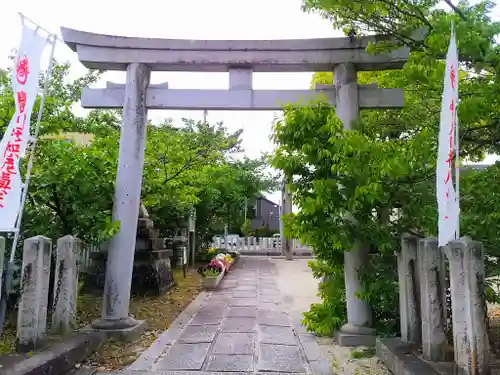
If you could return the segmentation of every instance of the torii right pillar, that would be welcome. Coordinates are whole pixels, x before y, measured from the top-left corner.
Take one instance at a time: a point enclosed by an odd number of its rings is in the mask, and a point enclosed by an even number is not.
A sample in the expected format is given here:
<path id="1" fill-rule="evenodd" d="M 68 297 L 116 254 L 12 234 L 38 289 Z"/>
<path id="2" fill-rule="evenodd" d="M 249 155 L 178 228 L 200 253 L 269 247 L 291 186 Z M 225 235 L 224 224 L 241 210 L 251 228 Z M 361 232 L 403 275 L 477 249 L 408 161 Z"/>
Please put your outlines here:
<path id="1" fill-rule="evenodd" d="M 346 292 L 348 322 L 335 332 L 335 340 L 341 346 L 373 346 L 375 343 L 374 328 L 371 328 L 372 322 L 372 314 L 371 307 L 367 302 L 357 298 L 356 293 L 362 290 L 360 279 L 357 271 L 361 267 L 367 264 L 368 252 L 368 246 L 356 240 L 353 248 L 345 252 L 344 257 L 344 268 Z M 352 130 L 353 123 L 357 121 L 359 117 L 359 98 L 357 76 L 357 71 L 352 63 L 338 64 L 334 69 L 334 83 L 336 91 L 336 112 L 339 119 L 343 122 L 345 130 Z"/>

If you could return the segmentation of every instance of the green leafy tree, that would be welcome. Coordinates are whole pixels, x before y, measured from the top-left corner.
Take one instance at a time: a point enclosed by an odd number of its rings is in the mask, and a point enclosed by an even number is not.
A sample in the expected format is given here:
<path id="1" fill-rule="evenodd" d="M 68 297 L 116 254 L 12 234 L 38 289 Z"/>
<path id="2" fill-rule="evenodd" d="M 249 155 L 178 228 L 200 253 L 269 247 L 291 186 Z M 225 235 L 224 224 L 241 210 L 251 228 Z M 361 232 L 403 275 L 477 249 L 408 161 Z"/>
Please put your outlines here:
<path id="1" fill-rule="evenodd" d="M 111 216 L 119 143 L 121 115 L 119 111 L 93 110 L 82 116 L 75 115 L 72 109 L 79 100 L 82 88 L 95 82 L 99 77 L 99 72 L 90 72 L 68 84 L 69 65 L 55 62 L 40 128 L 40 139 L 37 147 L 23 225 L 23 236 L 42 234 L 55 238 L 68 234 L 90 241 L 109 238 L 118 228 L 120 223 L 111 223 Z M 148 124 L 142 194 L 142 198 L 163 235 L 169 235 L 179 227 L 184 227 L 190 210 L 196 205 L 200 208 L 197 214 L 199 233 L 209 237 L 221 222 L 227 222 L 240 227 L 239 214 L 245 197 L 251 197 L 272 187 L 272 183 L 264 171 L 267 165 L 264 159 L 236 161 L 230 155 L 241 151 L 241 130 L 231 133 L 221 124 L 196 123 L 191 120 L 183 120 L 181 126 L 175 126 L 170 119 L 158 124 Z M 1 70 L 0 75 L 0 134 L 4 132 L 14 112 L 14 106 L 8 70 Z M 70 142 L 75 133 L 84 133 L 90 136 L 90 143 Z M 202 206 L 210 208 L 204 211 Z M 40 84 L 44 84 L 42 76 Z"/>
<path id="2" fill-rule="evenodd" d="M 316 275 L 325 279 L 319 290 L 324 303 L 313 305 L 305 317 L 306 326 L 322 334 L 329 333 L 345 321 L 345 296 L 342 273 L 343 253 L 351 248 L 355 237 L 371 248 L 371 262 L 361 270 L 364 288 L 361 297 L 367 299 L 373 307 L 376 328 L 391 332 L 397 327 L 397 281 L 393 253 L 398 250 L 400 234 L 408 232 L 421 236 L 436 235 L 437 226 L 435 188 L 435 172 L 439 118 L 444 71 L 443 57 L 448 47 L 450 23 L 454 21 L 461 58 L 459 115 L 461 130 L 461 151 L 463 159 L 481 160 L 485 154 L 498 151 L 500 128 L 498 122 L 498 46 L 495 41 L 500 25 L 489 18 L 492 2 L 482 2 L 472 6 L 462 1 L 456 9 L 446 10 L 436 7 L 438 1 L 394 2 L 386 1 L 304 0 L 304 9 L 318 11 L 336 27 L 361 34 L 372 32 L 389 35 L 396 41 L 412 48 L 408 62 L 402 70 L 357 73 L 359 83 L 377 83 L 381 87 L 399 87 L 405 90 L 406 105 L 403 110 L 363 111 L 355 131 L 345 132 L 333 109 L 322 103 L 313 103 L 307 108 L 286 108 L 284 119 L 275 123 L 273 136 L 278 145 L 272 164 L 293 179 L 292 187 L 295 203 L 301 211 L 286 218 L 284 229 L 314 246 L 317 262 L 311 265 Z M 496 166 L 484 172 L 472 172 L 463 176 L 461 187 L 463 232 L 483 241 L 490 255 L 498 255 L 497 216 L 492 207 L 499 195 L 494 180 L 498 175 Z M 369 52 L 378 53 L 395 47 L 386 41 L 368 47 Z M 332 83 L 332 74 L 316 73 L 312 83 Z M 423 27 L 427 28 L 427 36 L 422 40 L 415 37 L 415 31 Z M 483 191 L 479 199 L 474 191 Z M 492 225 L 487 230 L 483 224 Z"/>
<path id="3" fill-rule="evenodd" d="M 89 146 L 80 146 L 71 142 L 47 140 L 42 140 L 37 151 L 29 192 L 29 196 L 23 228 L 25 235 L 33 235 L 42 234 L 56 238 L 69 234 L 85 239 L 105 238 L 112 234 L 117 225 L 111 223 L 111 214 L 118 152 L 117 141 L 117 134 L 113 137 L 97 138 Z"/>
<path id="4" fill-rule="evenodd" d="M 197 214 L 202 212 L 202 218 L 197 216 L 197 227 L 201 228 L 200 237 L 203 241 L 210 241 L 214 234 L 221 234 L 224 229 L 224 225 L 228 223 L 228 230 L 232 233 L 241 233 L 241 229 L 245 222 L 244 214 L 245 206 L 245 201 L 249 202 L 255 199 L 263 192 L 275 190 L 277 185 L 275 177 L 265 171 L 267 163 L 265 158 L 255 159 L 244 158 L 243 160 L 231 160 L 222 168 L 217 168 L 210 171 L 210 182 L 199 196 L 200 201 L 196 205 Z"/>
<path id="5" fill-rule="evenodd" d="M 244 223 L 241 228 L 241 232 L 245 237 L 249 236 L 252 229 L 252 222 L 251 220 L 246 218 L 244 222 Z"/>
<path id="6" fill-rule="evenodd" d="M 113 111 L 92 111 L 85 117 L 75 115 L 71 109 L 80 99 L 81 88 L 97 81 L 100 73 L 90 72 L 68 84 L 69 64 L 59 64 L 55 61 L 40 125 L 40 138 L 36 152 L 30 187 L 25 208 L 22 233 L 24 237 L 38 234 L 42 234 L 56 238 L 66 234 L 78 235 L 84 239 L 98 235 L 110 234 L 116 225 L 112 225 L 108 216 L 112 199 L 108 198 L 113 188 L 114 176 L 116 169 L 116 142 L 120 117 Z M 0 135 L 4 133 L 14 113 L 14 102 L 11 87 L 9 70 L 0 70 Z M 64 139 L 63 134 L 70 132 L 108 134 L 111 138 L 97 140 L 89 147 L 82 148 L 74 144 L 59 140 L 52 136 L 59 134 Z M 38 97 L 33 113 L 37 114 L 40 102 Z M 32 116 L 31 130 L 34 131 L 36 115 Z M 44 86 L 43 74 L 39 85 Z M 103 195 L 96 195 L 95 191 L 101 191 Z M 20 167 L 25 170 L 26 164 Z M 103 197 L 100 201 L 96 198 Z"/>

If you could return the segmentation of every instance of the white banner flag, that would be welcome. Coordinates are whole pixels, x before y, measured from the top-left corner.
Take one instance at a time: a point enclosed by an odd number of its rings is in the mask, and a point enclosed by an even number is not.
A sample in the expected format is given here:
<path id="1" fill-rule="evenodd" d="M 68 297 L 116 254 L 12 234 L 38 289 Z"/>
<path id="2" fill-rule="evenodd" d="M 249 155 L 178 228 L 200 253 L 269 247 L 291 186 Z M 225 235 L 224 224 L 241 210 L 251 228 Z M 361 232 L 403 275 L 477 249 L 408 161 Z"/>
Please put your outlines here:
<path id="1" fill-rule="evenodd" d="M 447 245 L 449 241 L 454 239 L 458 229 L 460 208 L 453 184 L 452 171 L 454 156 L 454 150 L 457 144 L 456 140 L 457 128 L 458 124 L 457 120 L 458 90 L 458 56 L 454 32 L 452 27 L 450 44 L 447 55 L 446 64 L 440 121 L 440 125 L 437 166 L 437 181 L 438 225 L 438 240 L 439 246 L 443 246 Z M 458 163 L 457 159 L 454 163 Z"/>
<path id="2" fill-rule="evenodd" d="M 23 184 L 20 174 L 19 165 L 20 159 L 25 156 L 30 135 L 30 121 L 32 112 L 38 93 L 41 58 L 44 49 L 48 42 L 47 38 L 38 34 L 38 30 L 27 27 L 23 21 L 22 39 L 11 75 L 13 92 L 16 109 L 15 113 L 0 142 L 0 232 L 14 230 L 17 217 L 21 209 L 21 200 Z"/>

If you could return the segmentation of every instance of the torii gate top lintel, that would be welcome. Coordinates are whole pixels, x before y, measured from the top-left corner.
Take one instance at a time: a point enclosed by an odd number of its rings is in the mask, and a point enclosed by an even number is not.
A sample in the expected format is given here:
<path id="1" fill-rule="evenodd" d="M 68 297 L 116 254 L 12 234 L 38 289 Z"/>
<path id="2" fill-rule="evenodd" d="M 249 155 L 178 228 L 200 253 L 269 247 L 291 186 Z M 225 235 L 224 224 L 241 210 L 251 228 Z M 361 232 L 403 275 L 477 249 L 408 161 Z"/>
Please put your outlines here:
<path id="1" fill-rule="evenodd" d="M 185 71 L 226 72 L 231 68 L 245 68 L 257 72 L 295 72 L 332 71 L 334 66 L 343 63 L 352 63 L 358 71 L 394 69 L 400 69 L 408 59 L 410 48 L 400 48 L 390 53 L 371 55 L 365 51 L 369 43 L 389 39 L 387 36 L 375 36 L 303 39 L 263 40 L 195 40 L 128 37 L 92 33 L 61 27 L 62 36 L 67 45 L 78 54 L 79 59 L 86 68 L 106 70 L 126 70 L 129 63 L 146 63 L 152 71 Z"/>

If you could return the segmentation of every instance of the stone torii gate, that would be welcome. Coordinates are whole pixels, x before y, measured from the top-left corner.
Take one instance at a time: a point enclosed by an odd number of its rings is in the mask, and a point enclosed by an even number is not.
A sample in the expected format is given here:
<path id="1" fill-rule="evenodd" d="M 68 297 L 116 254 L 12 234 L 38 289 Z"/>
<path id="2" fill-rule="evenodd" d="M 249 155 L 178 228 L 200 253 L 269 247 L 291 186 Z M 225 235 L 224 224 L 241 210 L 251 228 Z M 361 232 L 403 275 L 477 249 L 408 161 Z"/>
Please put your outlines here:
<path id="1" fill-rule="evenodd" d="M 148 109 L 235 110 L 280 110 L 283 104 L 294 103 L 306 104 L 321 94 L 336 110 L 346 129 L 351 129 L 351 123 L 358 119 L 360 108 L 401 108 L 404 104 L 402 89 L 379 88 L 375 85 L 357 85 L 357 71 L 396 69 L 403 67 L 410 52 L 408 48 L 401 48 L 389 53 L 371 55 L 366 52 L 367 43 L 380 41 L 382 36 L 286 40 L 180 40 L 126 37 L 90 33 L 61 27 L 63 39 L 88 69 L 127 71 L 125 85 L 110 83 L 103 89 L 84 89 L 82 96 L 82 106 L 86 108 L 124 108 L 113 214 L 113 220 L 120 220 L 120 230 L 111 241 L 108 256 L 102 318 L 93 324 L 95 328 L 110 330 L 133 330 L 141 324 L 129 316 L 129 305 L 138 213 L 140 201 Z M 341 346 L 373 343 L 370 306 L 356 297 L 356 291 L 361 290 L 357 270 L 365 261 L 369 250 L 359 242 L 353 249 L 345 254 L 345 270 L 348 316 L 348 322 L 336 336 Z M 314 72 L 334 71 L 335 85 L 317 85 L 315 90 L 252 90 L 252 72 Z M 229 90 L 193 90 L 169 89 L 168 84 L 150 85 L 151 71 L 174 71 L 229 72 Z"/>

